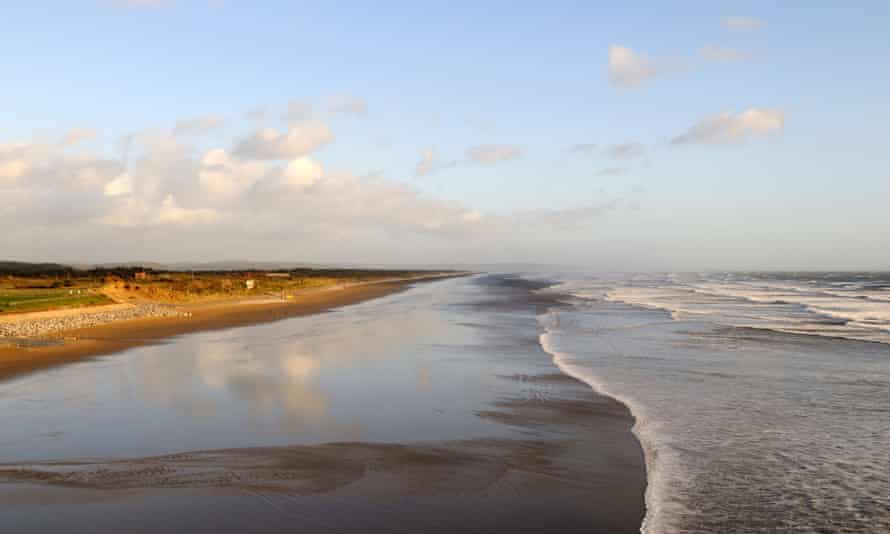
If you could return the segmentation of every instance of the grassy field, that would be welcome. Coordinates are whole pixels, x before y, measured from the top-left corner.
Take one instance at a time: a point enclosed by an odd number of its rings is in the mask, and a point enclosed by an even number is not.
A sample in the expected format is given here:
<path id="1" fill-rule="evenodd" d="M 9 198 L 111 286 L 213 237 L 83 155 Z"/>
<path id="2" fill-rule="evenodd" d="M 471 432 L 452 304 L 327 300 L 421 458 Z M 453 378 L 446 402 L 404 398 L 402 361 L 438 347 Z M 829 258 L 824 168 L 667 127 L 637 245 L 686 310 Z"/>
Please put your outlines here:
<path id="1" fill-rule="evenodd" d="M 0 315 L 68 308 L 85 307 L 116 302 L 180 304 L 263 296 L 291 299 L 298 298 L 301 293 L 308 290 L 364 281 L 378 280 L 427 273 L 419 272 L 348 269 L 298 269 L 276 272 L 248 271 L 186 272 L 140 272 L 136 269 L 119 269 L 108 271 L 68 271 L 49 274 L 43 273 L 33 274 L 23 273 L 0 276 Z"/>
<path id="2" fill-rule="evenodd" d="M 0 314 L 31 312 L 53 309 L 89 306 L 112 303 L 112 301 L 103 294 L 84 289 L 0 289 Z"/>
<path id="3" fill-rule="evenodd" d="M 105 284 L 104 291 L 119 301 L 141 300 L 165 303 L 184 303 L 247 297 L 254 296 L 275 296 L 285 298 L 298 294 L 302 291 L 332 286 L 339 284 L 385 278 L 380 274 L 342 273 L 320 275 L 275 277 L 262 273 L 163 273 L 141 280 L 119 280 Z M 248 287 L 247 281 L 252 281 L 252 287 Z"/>

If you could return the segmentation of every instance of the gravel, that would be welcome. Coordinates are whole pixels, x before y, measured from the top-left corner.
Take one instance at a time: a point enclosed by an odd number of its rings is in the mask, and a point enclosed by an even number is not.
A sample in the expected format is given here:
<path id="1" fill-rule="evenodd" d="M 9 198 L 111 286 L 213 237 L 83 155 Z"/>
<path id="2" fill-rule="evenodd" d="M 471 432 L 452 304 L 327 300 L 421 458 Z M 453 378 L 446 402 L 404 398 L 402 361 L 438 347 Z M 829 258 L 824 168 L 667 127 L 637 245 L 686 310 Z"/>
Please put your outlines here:
<path id="1" fill-rule="evenodd" d="M 182 315 L 173 307 L 154 304 L 142 304 L 129 308 L 110 311 L 87 312 L 61 317 L 36 319 L 4 323 L 0 323 L 0 338 L 25 338 L 52 334 L 67 330 L 94 326 L 129 319 L 149 317 L 169 317 Z"/>

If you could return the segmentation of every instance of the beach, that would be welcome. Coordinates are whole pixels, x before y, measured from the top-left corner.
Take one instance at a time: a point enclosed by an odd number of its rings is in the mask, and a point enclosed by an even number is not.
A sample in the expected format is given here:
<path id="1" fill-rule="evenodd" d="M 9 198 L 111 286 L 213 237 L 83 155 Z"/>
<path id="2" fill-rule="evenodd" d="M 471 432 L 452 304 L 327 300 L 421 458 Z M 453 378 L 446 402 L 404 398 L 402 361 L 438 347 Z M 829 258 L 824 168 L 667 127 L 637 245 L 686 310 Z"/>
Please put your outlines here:
<path id="1" fill-rule="evenodd" d="M 11 376 L 0 384 L 0 408 L 16 432 L 0 431 L 0 499 L 13 505 L 0 510 L 0 526 L 15 525 L 20 532 L 41 532 L 75 526 L 85 531 L 220 532 L 307 530 L 322 532 L 390 531 L 395 532 L 638 532 L 643 517 L 646 474 L 642 449 L 631 431 L 635 421 L 624 404 L 596 393 L 588 384 L 562 373 L 539 343 L 539 317 L 561 302 L 538 292 L 548 285 L 507 276 L 484 275 L 435 281 L 366 285 L 295 308 L 295 303 L 244 305 L 234 316 L 230 310 L 196 312 L 190 322 L 164 318 L 131 321 L 122 336 L 121 324 L 93 327 L 76 342 L 90 343 L 88 359 Z"/>
<path id="2" fill-rule="evenodd" d="M 294 300 L 265 297 L 214 301 L 175 307 L 159 307 L 163 312 L 130 313 L 133 317 L 115 318 L 103 324 L 47 331 L 51 335 L 48 342 L 38 339 L 36 343 L 28 343 L 28 339 L 21 340 L 9 339 L 4 346 L 0 337 L 0 379 L 92 356 L 114 353 L 131 347 L 160 341 L 167 338 L 192 332 L 233 327 L 278 320 L 290 317 L 316 313 L 393 293 L 423 279 L 407 278 L 402 280 L 387 280 L 352 284 L 307 291 Z M 45 322 L 61 318 L 108 313 L 126 313 L 139 307 L 126 304 L 114 304 L 92 308 L 54 311 L 26 314 L 22 317 L 10 316 L 0 318 L 0 322 L 35 319 Z M 26 344 L 13 345 L 11 341 L 25 341 Z M 432 276 L 424 279 L 434 279 L 439 277 Z"/>

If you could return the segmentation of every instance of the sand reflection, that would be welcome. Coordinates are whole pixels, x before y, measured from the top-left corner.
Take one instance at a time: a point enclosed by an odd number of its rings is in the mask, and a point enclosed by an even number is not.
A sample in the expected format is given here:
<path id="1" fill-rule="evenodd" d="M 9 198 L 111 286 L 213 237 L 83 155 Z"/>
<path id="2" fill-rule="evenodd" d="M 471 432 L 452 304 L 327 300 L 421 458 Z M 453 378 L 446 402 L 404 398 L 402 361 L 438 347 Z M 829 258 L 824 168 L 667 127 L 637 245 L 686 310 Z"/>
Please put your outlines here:
<path id="1" fill-rule="evenodd" d="M 140 354 L 132 360 L 132 376 L 136 378 L 141 399 L 191 417 L 231 417 L 233 413 L 245 413 L 253 422 L 262 424 L 273 421 L 295 431 L 308 422 L 316 423 L 327 419 L 331 397 L 348 394 L 347 387 L 338 385 L 339 371 L 346 367 L 370 364 L 404 356 L 418 339 L 442 332 L 450 326 L 436 311 L 428 309 L 417 309 L 376 311 L 355 309 L 343 313 L 355 314 L 357 321 L 343 321 L 339 313 L 293 320 L 218 333 L 189 336 L 172 344 L 139 349 Z M 351 436 L 362 431 L 354 422 L 323 421 L 325 425 L 346 429 Z M 418 368 L 420 384 L 430 382 L 430 370 Z"/>

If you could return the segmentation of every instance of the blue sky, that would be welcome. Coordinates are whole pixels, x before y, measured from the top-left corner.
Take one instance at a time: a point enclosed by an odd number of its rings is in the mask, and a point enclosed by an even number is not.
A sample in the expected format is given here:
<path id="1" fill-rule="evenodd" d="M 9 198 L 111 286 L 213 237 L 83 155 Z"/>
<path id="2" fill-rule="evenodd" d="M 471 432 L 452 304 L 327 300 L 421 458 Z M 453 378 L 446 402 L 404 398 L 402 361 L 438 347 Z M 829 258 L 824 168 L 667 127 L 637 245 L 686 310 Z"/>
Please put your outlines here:
<path id="1" fill-rule="evenodd" d="M 599 5 L 589 2 L 518 3 L 514 2 L 143 2 L 37 2 L 5 7 L 0 33 L 5 50 L 0 143 L 6 143 L 7 179 L 0 183 L 0 224 L 39 223 L 42 228 L 9 232 L 5 256 L 35 259 L 81 260 L 78 254 L 113 259 L 192 259 L 190 253 L 219 259 L 249 255 L 264 259 L 370 261 L 382 254 L 400 262 L 466 257 L 466 261 L 548 261 L 553 259 L 603 268 L 874 268 L 890 264 L 890 180 L 885 129 L 890 117 L 890 40 L 885 36 L 890 7 L 883 2 L 859 3 L 852 9 L 835 2 L 646 2 Z M 257 154 L 235 154 L 239 142 L 263 127 L 285 133 L 296 124 L 281 119 L 290 101 L 307 101 L 315 111 L 309 122 L 327 127 L 334 138 L 308 150 L 265 159 L 263 172 L 225 201 L 214 200 L 200 174 L 206 153 L 219 148 L 239 159 L 227 169 L 236 173 Z M 120 137 L 143 132 L 171 136 L 166 151 L 134 144 L 132 169 L 106 167 L 107 176 L 61 187 L 69 160 L 121 161 Z M 260 193 L 293 158 L 309 158 L 325 170 L 291 202 L 271 206 Z M 292 224 L 338 235 L 340 247 L 312 240 L 301 253 L 283 253 L 275 242 Z M 213 115 L 222 125 L 186 139 L 169 133 L 178 120 Z M 48 140 L 74 129 L 94 129 L 97 135 L 72 149 L 47 148 Z M 109 251 L 84 244 L 139 231 L 147 240 Z M 609 49 L 629 51 L 628 82 L 616 82 Z M 363 102 L 367 113 L 327 113 L 335 99 Z M 345 210 L 342 205 L 387 204 L 388 195 L 401 199 L 385 213 Z M 65 187 L 88 208 L 63 218 Z M 640 156 L 615 159 L 613 148 L 626 143 L 639 147 Z M 125 221 L 108 215 L 125 204 L 145 213 Z M 126 174 L 126 193 L 109 196 L 105 184 Z M 436 171 L 419 174 L 418 162 L 432 148 Z M 491 149 L 489 161 L 476 161 L 467 154 L 473 146 Z M 265 109 L 263 122 L 246 119 L 247 111 Z M 700 125 L 692 142 L 670 143 Z M 420 213 L 441 210 L 434 222 L 422 220 Z M 570 149 L 580 144 L 598 146 L 585 152 Z M 247 214 L 267 213 L 262 222 Z"/>

